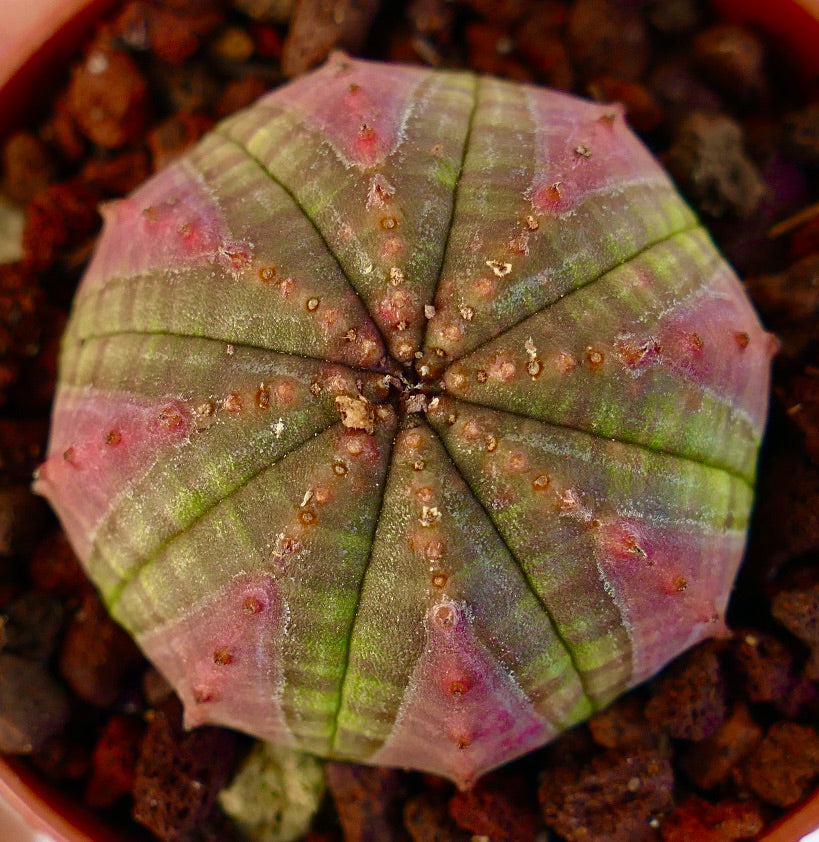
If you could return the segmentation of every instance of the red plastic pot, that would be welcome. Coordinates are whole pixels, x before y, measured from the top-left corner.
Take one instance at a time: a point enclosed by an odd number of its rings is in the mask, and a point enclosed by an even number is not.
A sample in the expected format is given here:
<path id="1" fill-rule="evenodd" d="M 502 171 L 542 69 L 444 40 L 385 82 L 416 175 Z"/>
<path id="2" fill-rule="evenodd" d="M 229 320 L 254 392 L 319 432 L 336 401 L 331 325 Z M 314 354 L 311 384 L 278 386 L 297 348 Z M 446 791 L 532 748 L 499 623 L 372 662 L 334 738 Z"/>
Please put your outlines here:
<path id="1" fill-rule="evenodd" d="M 8 133 L 23 117 L 38 106 L 38 94 L 61 69 L 93 25 L 115 0 L 0 0 L 0 137 Z M 122 830 L 114 831 L 87 810 L 47 784 L 18 761 L 0 757 L 0 798 L 12 806 L 34 830 L 45 832 L 57 842 L 129 842 Z M 726 20 L 754 25 L 766 30 L 794 54 L 808 81 L 819 81 L 819 0 L 712 0 Z M 818 789 L 810 798 L 795 809 L 767 833 L 759 842 L 799 842 L 807 835 L 819 830 L 819 793 Z"/>

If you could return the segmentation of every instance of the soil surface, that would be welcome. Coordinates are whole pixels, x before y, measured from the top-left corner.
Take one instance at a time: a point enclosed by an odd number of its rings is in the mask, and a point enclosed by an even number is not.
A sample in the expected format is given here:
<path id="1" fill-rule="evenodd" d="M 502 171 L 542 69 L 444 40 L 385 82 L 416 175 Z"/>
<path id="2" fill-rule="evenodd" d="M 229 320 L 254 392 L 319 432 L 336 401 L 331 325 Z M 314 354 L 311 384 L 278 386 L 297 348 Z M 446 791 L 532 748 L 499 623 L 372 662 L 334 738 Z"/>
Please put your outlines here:
<path id="1" fill-rule="evenodd" d="M 819 781 L 819 262 L 819 92 L 800 82 L 788 54 L 751 29 L 718 23 L 706 0 L 365 0 L 132 0 L 122 3 L 89 40 L 73 64 L 69 82 L 44 100 L 36 122 L 4 139 L 0 164 L 1 193 L 24 215 L 21 259 L 0 266 L 0 749 L 26 757 L 38 772 L 138 839 L 229 840 L 238 836 L 215 802 L 250 740 L 224 729 L 182 730 L 180 704 L 122 631 L 107 616 L 46 506 L 29 492 L 30 478 L 44 452 L 60 335 L 73 294 L 99 230 L 98 203 L 125 194 L 184 150 L 220 119 L 340 48 L 362 56 L 474 70 L 624 103 L 630 123 L 664 162 L 746 284 L 765 323 L 779 338 L 769 430 L 761 458 L 758 497 L 747 556 L 729 610 L 730 638 L 705 644 L 682 656 L 658 677 L 545 748 L 486 777 L 465 793 L 432 776 L 338 763 L 326 764 L 327 796 L 307 838 L 311 842 L 415 840 L 594 840 L 601 842 L 750 840 L 807 796 Z"/>

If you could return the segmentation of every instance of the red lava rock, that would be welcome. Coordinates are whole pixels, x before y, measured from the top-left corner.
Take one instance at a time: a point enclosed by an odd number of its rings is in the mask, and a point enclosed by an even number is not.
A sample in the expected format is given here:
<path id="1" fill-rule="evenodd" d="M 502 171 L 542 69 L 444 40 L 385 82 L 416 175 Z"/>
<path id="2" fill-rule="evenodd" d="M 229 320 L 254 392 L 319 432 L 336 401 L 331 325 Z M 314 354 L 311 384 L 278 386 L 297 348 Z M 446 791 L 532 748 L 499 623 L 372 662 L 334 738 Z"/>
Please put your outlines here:
<path id="1" fill-rule="evenodd" d="M 763 730 L 752 718 L 746 705 L 737 703 L 728 717 L 717 732 L 711 737 L 686 747 L 682 756 L 682 766 L 688 778 L 700 789 L 710 789 L 727 780 L 731 772 L 759 742 L 763 735 Z"/>
<path id="2" fill-rule="evenodd" d="M 577 0 L 571 8 L 568 23 L 568 45 L 570 54 L 581 75 L 587 79 L 605 75 L 626 81 L 635 81 L 644 73 L 649 57 L 649 49 L 646 27 L 638 13 L 626 10 L 625 5 L 609 0 Z"/>
<path id="3" fill-rule="evenodd" d="M 36 195 L 28 205 L 23 237 L 23 243 L 25 254 L 23 266 L 35 272 L 43 272 L 71 250 L 89 242 L 101 226 L 101 219 L 96 208 L 99 196 L 89 186 L 78 180 L 73 180 L 51 185 Z"/>
<path id="4" fill-rule="evenodd" d="M 148 87 L 146 81 L 131 58 L 126 52 L 114 49 L 100 41 L 89 51 L 83 64 L 74 71 L 68 90 L 67 104 L 74 121 L 86 137 L 98 146 L 114 149 L 120 148 L 143 131 L 147 123 L 149 110 Z"/>
<path id="5" fill-rule="evenodd" d="M 656 746 L 661 740 L 661 735 L 652 730 L 647 724 L 642 700 L 634 694 L 629 694 L 595 715 L 588 721 L 587 726 L 595 742 L 602 747 L 610 749 L 623 749 Z"/>
<path id="6" fill-rule="evenodd" d="M 0 656 L 0 751 L 11 753 L 29 753 L 41 746 L 47 738 L 61 731 L 68 720 L 69 710 L 67 695 L 48 673 L 42 663 L 4 652 Z"/>
<path id="7" fill-rule="evenodd" d="M 641 84 L 636 82 L 625 82 L 608 77 L 598 77 L 591 82 L 588 87 L 589 92 L 596 100 L 606 102 L 619 102 L 623 104 L 626 110 L 627 119 L 634 129 L 640 132 L 647 132 L 657 127 L 663 121 L 663 112 L 651 92 Z"/>
<path id="8" fill-rule="evenodd" d="M 682 190 L 702 212 L 717 217 L 729 214 L 741 217 L 749 216 L 763 198 L 765 189 L 762 177 L 744 150 L 741 126 L 729 117 L 695 111 L 678 125 L 672 146 L 664 157 L 664 161 Z"/>
<path id="9" fill-rule="evenodd" d="M 718 89 L 732 98 L 746 101 L 763 93 L 767 88 L 764 63 L 765 53 L 761 40 L 751 29 L 735 25 L 720 24 L 700 32 L 693 41 L 693 56 L 696 66 Z"/>
<path id="10" fill-rule="evenodd" d="M 78 696 L 93 705 L 103 707 L 112 704 L 122 692 L 124 680 L 143 663 L 142 656 L 130 638 L 109 616 L 96 595 L 90 593 L 84 596 L 81 606 L 70 622 L 65 635 L 59 661 L 60 673 Z"/>
<path id="11" fill-rule="evenodd" d="M 785 407 L 789 418 L 802 433 L 805 449 L 815 464 L 819 465 L 819 367 L 807 365 L 803 371 L 792 376 L 784 387 L 780 387 L 777 392 Z"/>
<path id="12" fill-rule="evenodd" d="M 405 796 L 403 775 L 396 770 L 349 763 L 328 762 L 325 767 L 326 781 L 336 807 L 346 842 L 397 842 L 406 838 L 401 825 L 402 804 Z"/>
<path id="13" fill-rule="evenodd" d="M 215 823 L 214 808 L 218 793 L 226 784 L 233 767 L 237 737 L 230 731 L 212 727 L 200 727 L 186 733 L 181 726 L 181 707 L 174 699 L 174 703 L 160 710 L 150 712 L 136 767 L 133 791 L 134 804 L 132 814 L 136 820 L 165 842 L 184 842 L 201 837 L 193 835 L 194 831 Z M 212 829 L 218 832 L 218 825 Z"/>
<path id="14" fill-rule="evenodd" d="M 748 758 L 744 766 L 744 780 L 748 787 L 764 802 L 780 807 L 790 807 L 806 795 L 819 777 L 819 735 L 814 727 L 785 721 L 772 724 L 761 742 Z"/>
<path id="15" fill-rule="evenodd" d="M 764 819 L 759 805 L 753 802 L 728 801 L 712 804 L 696 796 L 692 796 L 687 799 L 663 821 L 661 828 L 662 842 L 732 842 L 755 838 L 764 827 Z"/>
<path id="16" fill-rule="evenodd" d="M 268 85 L 266 81 L 258 76 L 248 75 L 241 79 L 228 82 L 225 86 L 220 95 L 215 108 L 215 116 L 220 119 L 250 105 L 267 91 Z"/>
<path id="17" fill-rule="evenodd" d="M 563 766 L 547 768 L 541 775 L 538 795 L 547 825 L 570 842 L 648 842 L 659 838 L 651 820 L 672 807 L 673 772 L 668 757 L 660 752 L 642 749 L 631 753 L 620 750 L 606 752 L 578 770 Z"/>
<path id="18" fill-rule="evenodd" d="M 255 51 L 260 58 L 279 62 L 281 58 L 283 45 L 281 36 L 278 31 L 274 26 L 264 23 L 252 23 L 248 30 L 253 38 Z"/>
<path id="19" fill-rule="evenodd" d="M 781 591 L 773 598 L 771 611 L 774 618 L 805 644 L 810 649 L 810 657 L 805 666 L 805 676 L 814 681 L 819 681 L 819 582 L 808 589 L 788 590 Z"/>
<path id="20" fill-rule="evenodd" d="M 4 142 L 2 153 L 2 170 L 4 174 L 2 188 L 8 197 L 21 204 L 25 204 L 36 192 L 45 188 L 52 180 L 54 176 L 55 164 L 49 151 L 43 141 L 30 132 L 15 132 Z"/>
<path id="21" fill-rule="evenodd" d="M 62 531 L 56 531 L 49 534 L 38 544 L 29 567 L 29 573 L 35 588 L 64 597 L 74 597 L 91 592 L 92 588 L 65 536 Z"/>
<path id="22" fill-rule="evenodd" d="M 34 496 L 26 485 L 12 485 L 0 488 L 0 556 L 11 556 L 30 551 L 34 547 L 48 516 L 48 509 L 42 506 L 42 501 Z"/>
<path id="23" fill-rule="evenodd" d="M 189 58 L 198 50 L 203 40 L 217 30 L 224 20 L 224 14 L 218 2 L 208 2 L 181 3 L 176 7 L 170 3 L 151 2 L 147 0 L 134 0 L 125 6 L 114 24 L 114 31 L 131 47 L 138 50 L 149 50 L 162 61 L 177 65 Z"/>
<path id="24" fill-rule="evenodd" d="M 502 772 L 482 777 L 474 787 L 466 791 L 456 793 L 449 801 L 449 811 L 458 826 L 476 835 L 508 840 L 506 842 L 530 842 L 544 826 L 538 812 L 534 792 L 530 792 L 525 780 Z"/>
<path id="25" fill-rule="evenodd" d="M 282 69 L 286 76 L 293 77 L 322 62 L 334 49 L 339 48 L 355 54 L 363 45 L 379 7 L 379 0 L 296 0 L 289 30 L 283 46 L 282 59 Z"/>
<path id="26" fill-rule="evenodd" d="M 477 71 L 519 81 L 531 81 L 532 74 L 512 53 L 514 49 L 514 43 L 508 29 L 488 24 L 476 22 L 468 25 L 466 31 L 470 66 Z"/>
<path id="27" fill-rule="evenodd" d="M 645 711 L 647 721 L 666 731 L 672 738 L 696 741 L 713 736 L 719 729 L 726 716 L 725 681 L 722 668 L 713 644 L 706 643 L 685 654 L 667 669 L 654 684 L 651 697 L 646 706 Z"/>
<path id="28" fill-rule="evenodd" d="M 142 183 L 151 173 L 147 152 L 141 148 L 126 151 L 112 157 L 90 158 L 82 168 L 80 178 L 96 192 L 103 196 L 117 196 L 129 193 Z"/>
<path id="29" fill-rule="evenodd" d="M 92 773 L 85 790 L 84 802 L 92 807 L 99 808 L 111 807 L 120 797 L 130 793 L 135 779 L 135 769 L 144 727 L 142 720 L 134 716 L 119 714 L 111 717 L 106 723 L 95 746 L 92 759 Z"/>
<path id="30" fill-rule="evenodd" d="M 423 792 L 405 802 L 403 813 L 405 827 L 414 842 L 469 842 L 473 838 L 471 833 L 458 827 L 450 816 L 446 798 L 440 793 Z"/>
<path id="31" fill-rule="evenodd" d="M 148 134 L 147 142 L 151 155 L 151 162 L 154 171 L 162 169 L 186 150 L 213 126 L 213 120 L 203 115 L 196 114 L 178 113 L 154 127 Z"/>

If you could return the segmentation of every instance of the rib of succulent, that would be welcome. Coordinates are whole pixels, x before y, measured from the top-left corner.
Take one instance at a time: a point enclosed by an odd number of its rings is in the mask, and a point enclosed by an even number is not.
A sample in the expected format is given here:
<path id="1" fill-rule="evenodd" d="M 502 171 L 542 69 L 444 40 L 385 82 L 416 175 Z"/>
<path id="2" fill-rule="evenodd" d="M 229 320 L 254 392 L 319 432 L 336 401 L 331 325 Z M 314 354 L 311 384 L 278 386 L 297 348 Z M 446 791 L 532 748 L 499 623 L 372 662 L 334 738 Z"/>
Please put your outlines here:
<path id="1" fill-rule="evenodd" d="M 365 63 L 337 55 L 321 70 L 281 88 L 221 125 L 194 149 L 127 198 L 105 208 L 105 230 L 78 294 L 64 344 L 49 452 L 35 487 L 52 501 L 75 548 L 110 609 L 172 683 L 185 703 L 188 724 L 214 722 L 324 755 L 429 770 L 469 786 L 480 774 L 540 745 L 649 676 L 694 642 L 722 632 L 725 605 L 743 550 L 758 448 L 765 420 L 771 346 L 738 282 L 658 165 L 626 127 L 620 110 L 549 91 L 456 73 Z"/>

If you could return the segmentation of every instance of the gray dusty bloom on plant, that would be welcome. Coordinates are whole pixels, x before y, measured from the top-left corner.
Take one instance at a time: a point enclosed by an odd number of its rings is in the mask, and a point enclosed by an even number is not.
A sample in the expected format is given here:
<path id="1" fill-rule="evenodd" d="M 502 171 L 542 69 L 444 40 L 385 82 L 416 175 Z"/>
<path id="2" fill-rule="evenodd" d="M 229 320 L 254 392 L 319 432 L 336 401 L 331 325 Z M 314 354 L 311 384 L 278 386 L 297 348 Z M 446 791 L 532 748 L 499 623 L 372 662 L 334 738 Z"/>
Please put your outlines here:
<path id="1" fill-rule="evenodd" d="M 111 610 L 173 684 L 185 703 L 188 724 L 219 723 L 318 754 L 430 770 L 466 785 L 482 773 L 547 741 L 649 676 L 689 645 L 723 630 L 723 612 L 743 548 L 766 404 L 771 346 L 737 280 L 657 164 L 625 125 L 619 109 L 536 88 L 456 73 L 366 63 L 340 57 L 221 124 L 193 150 L 126 199 L 105 208 L 106 228 L 76 300 L 63 351 L 50 448 L 36 488 L 53 502 L 78 553 Z"/>

